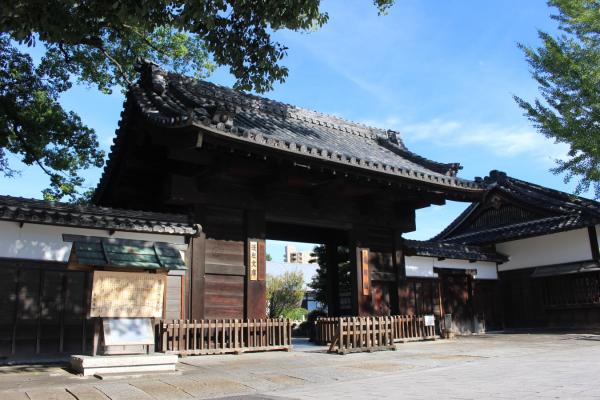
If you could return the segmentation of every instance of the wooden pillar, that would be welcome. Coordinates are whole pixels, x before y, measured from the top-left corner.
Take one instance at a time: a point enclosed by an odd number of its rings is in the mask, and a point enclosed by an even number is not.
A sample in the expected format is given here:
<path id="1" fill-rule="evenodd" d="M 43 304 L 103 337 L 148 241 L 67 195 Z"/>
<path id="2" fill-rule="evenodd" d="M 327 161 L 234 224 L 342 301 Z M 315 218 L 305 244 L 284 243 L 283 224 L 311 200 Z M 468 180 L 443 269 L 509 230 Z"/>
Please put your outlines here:
<path id="1" fill-rule="evenodd" d="M 350 234 L 349 247 L 351 274 L 351 295 L 352 315 L 357 316 L 366 316 L 371 315 L 370 299 L 371 295 L 365 295 L 363 291 L 363 257 L 362 250 L 368 250 L 364 245 L 365 243 L 363 238 L 361 237 L 364 230 L 354 226 Z"/>
<path id="2" fill-rule="evenodd" d="M 590 244 L 592 259 L 596 261 L 600 261 L 600 249 L 598 243 L 598 237 L 597 235 L 595 226 L 589 226 L 588 229 L 588 233 Z"/>
<path id="3" fill-rule="evenodd" d="M 264 211 L 253 211 L 246 211 L 246 258 L 245 303 L 245 318 L 266 318 L 266 312 L 266 228 Z"/>
<path id="4" fill-rule="evenodd" d="M 468 307 L 470 311 L 470 314 L 473 327 L 472 332 L 477 332 L 476 319 L 477 316 L 475 304 L 476 304 L 475 293 L 475 280 L 473 274 L 467 274 L 467 279 L 468 303 Z"/>
<path id="5" fill-rule="evenodd" d="M 202 231 L 199 235 L 191 238 L 190 247 L 190 271 L 188 272 L 189 286 L 189 311 L 185 314 L 189 314 L 189 319 L 203 319 L 205 315 L 204 305 L 205 291 L 205 251 L 206 235 Z"/>
<path id="6" fill-rule="evenodd" d="M 400 314 L 400 300 L 403 294 L 406 281 L 406 268 L 405 261 L 404 240 L 402 237 L 402 232 L 398 230 L 394 230 L 392 234 L 393 248 L 393 263 L 396 280 L 395 290 L 392 291 L 391 296 L 391 314 Z"/>
<path id="7" fill-rule="evenodd" d="M 326 253 L 327 279 L 327 292 L 328 314 L 331 317 L 339 316 L 339 275 L 338 244 L 334 242 L 330 242 L 325 245 Z"/>

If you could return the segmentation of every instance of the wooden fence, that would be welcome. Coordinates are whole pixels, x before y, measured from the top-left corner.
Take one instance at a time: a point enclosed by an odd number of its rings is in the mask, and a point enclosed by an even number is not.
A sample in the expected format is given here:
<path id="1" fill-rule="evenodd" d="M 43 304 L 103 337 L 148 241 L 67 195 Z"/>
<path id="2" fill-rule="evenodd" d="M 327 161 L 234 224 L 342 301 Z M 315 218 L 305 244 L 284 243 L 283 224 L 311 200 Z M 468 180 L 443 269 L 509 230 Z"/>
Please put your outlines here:
<path id="1" fill-rule="evenodd" d="M 232 319 L 225 319 L 221 320 L 183 320 L 161 321 L 157 327 L 158 351 L 182 355 L 200 355 L 234 353 L 240 353 L 254 351 L 291 350 L 292 346 L 291 339 L 291 322 L 287 319 L 248 319 L 244 320 Z"/>
<path id="2" fill-rule="evenodd" d="M 395 350 L 393 335 L 394 324 L 391 317 L 339 317 L 337 323 L 337 327 L 329 348 L 329 352 L 335 352 L 342 354 L 353 352 L 371 351 L 388 349 Z"/>
<path id="3" fill-rule="evenodd" d="M 377 343 L 377 341 L 366 341 L 365 337 L 366 333 L 364 330 L 369 324 L 369 334 L 373 335 L 373 328 L 377 331 L 375 334 L 379 335 L 379 329 L 383 335 L 387 335 L 388 331 L 388 323 L 392 341 L 397 342 L 401 342 L 432 339 L 436 338 L 435 326 L 426 326 L 424 316 L 416 315 L 394 315 L 396 316 L 378 317 L 325 317 L 317 318 L 315 325 L 315 342 L 321 344 L 333 343 L 336 339 L 339 341 L 340 331 L 342 336 L 349 335 L 358 335 L 356 339 L 343 337 L 345 341 L 350 340 L 353 344 L 355 339 L 359 343 Z M 358 330 L 352 329 L 346 334 L 345 326 L 357 324 Z M 381 324 L 378 322 L 380 318 L 384 318 L 386 322 Z M 342 325 L 340 329 L 340 320 Z"/>
<path id="4" fill-rule="evenodd" d="M 394 340 L 398 342 L 402 342 L 424 340 L 433 339 L 437 338 L 435 326 L 427 326 L 425 323 L 425 317 L 421 315 L 397 315 L 391 317 L 394 322 Z"/>

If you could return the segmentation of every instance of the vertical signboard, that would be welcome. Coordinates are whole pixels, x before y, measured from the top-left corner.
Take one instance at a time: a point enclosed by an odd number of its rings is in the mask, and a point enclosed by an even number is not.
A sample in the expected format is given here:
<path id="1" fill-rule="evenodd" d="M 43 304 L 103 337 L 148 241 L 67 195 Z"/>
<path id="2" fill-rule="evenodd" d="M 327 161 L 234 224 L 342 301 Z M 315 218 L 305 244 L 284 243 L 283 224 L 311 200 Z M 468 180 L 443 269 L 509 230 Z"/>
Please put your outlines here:
<path id="1" fill-rule="evenodd" d="M 362 281 L 362 289 L 363 295 L 368 296 L 370 293 L 369 270 L 369 249 L 361 249 L 361 259 Z"/>
<path id="2" fill-rule="evenodd" d="M 252 282 L 258 280 L 258 242 L 253 240 L 249 242 L 249 278 Z"/>

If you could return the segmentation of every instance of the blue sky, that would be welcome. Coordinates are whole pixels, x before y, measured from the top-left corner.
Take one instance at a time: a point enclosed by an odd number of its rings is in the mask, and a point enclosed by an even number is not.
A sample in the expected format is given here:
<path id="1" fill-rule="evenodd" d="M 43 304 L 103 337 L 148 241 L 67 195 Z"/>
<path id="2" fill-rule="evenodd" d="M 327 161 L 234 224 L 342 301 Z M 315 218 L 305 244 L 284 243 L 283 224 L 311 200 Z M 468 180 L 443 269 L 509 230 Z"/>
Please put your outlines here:
<path id="1" fill-rule="evenodd" d="M 329 24 L 312 33 L 277 32 L 276 37 L 290 48 L 284 62 L 289 68 L 289 79 L 265 96 L 278 100 L 376 126 L 399 131 L 408 147 L 417 153 L 440 162 L 460 162 L 464 167 L 459 176 L 471 179 L 476 176 L 484 176 L 492 169 L 503 170 L 512 176 L 565 191 L 573 191 L 574 184 L 563 184 L 562 177 L 552 175 L 548 170 L 554 165 L 553 160 L 566 154 L 567 146 L 552 143 L 536 132 L 512 98 L 513 93 L 530 100 L 537 96 L 537 88 L 517 43 L 538 44 L 537 29 L 554 32 L 556 25 L 550 18 L 551 9 L 541 0 L 463 1 L 398 0 L 386 16 L 379 16 L 369 0 L 324 1 L 323 7 L 330 15 Z M 96 129 L 103 149 L 109 149 L 122 107 L 123 97 L 117 92 L 111 96 L 103 95 L 92 88 L 78 87 L 63 96 L 62 105 L 77 112 L 88 125 Z M 426 239 L 437 233 L 467 205 L 450 202 L 446 206 L 428 208 L 417 212 L 417 231 L 405 236 L 412 238 Z M 40 171 L 33 168 L 24 169 L 19 179 L 0 178 L 0 193 L 38 198 L 47 181 Z M 220 68 L 208 80 L 230 86 L 234 81 L 225 68 Z M 283 257 L 283 243 L 270 243 L 269 251 L 277 261 Z M 85 172 L 90 188 L 96 185 L 100 170 Z"/>

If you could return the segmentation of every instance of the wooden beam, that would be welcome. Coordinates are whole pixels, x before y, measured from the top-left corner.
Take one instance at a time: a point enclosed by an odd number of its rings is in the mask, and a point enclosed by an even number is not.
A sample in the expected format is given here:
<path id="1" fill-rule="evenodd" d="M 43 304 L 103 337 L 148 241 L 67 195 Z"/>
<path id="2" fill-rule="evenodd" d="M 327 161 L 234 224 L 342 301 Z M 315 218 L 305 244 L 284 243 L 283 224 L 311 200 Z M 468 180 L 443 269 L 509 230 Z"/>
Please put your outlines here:
<path id="1" fill-rule="evenodd" d="M 595 226 L 589 226 L 588 229 L 588 233 L 591 249 L 592 259 L 596 261 L 600 261 L 600 251 L 597 234 Z"/>
<path id="2" fill-rule="evenodd" d="M 326 253 L 327 277 L 327 298 L 328 316 L 333 317 L 339 316 L 339 285 L 338 244 L 335 242 L 328 242 L 325 246 Z"/>

